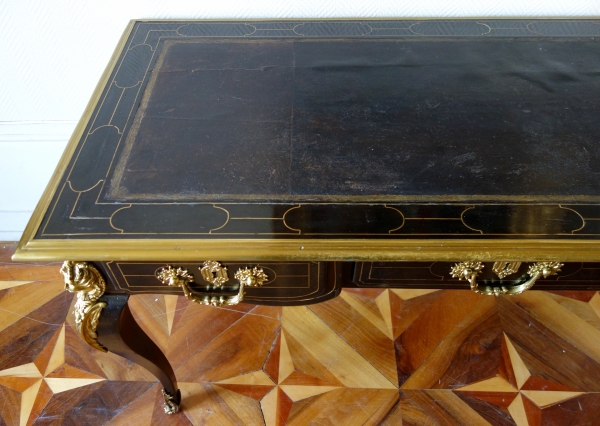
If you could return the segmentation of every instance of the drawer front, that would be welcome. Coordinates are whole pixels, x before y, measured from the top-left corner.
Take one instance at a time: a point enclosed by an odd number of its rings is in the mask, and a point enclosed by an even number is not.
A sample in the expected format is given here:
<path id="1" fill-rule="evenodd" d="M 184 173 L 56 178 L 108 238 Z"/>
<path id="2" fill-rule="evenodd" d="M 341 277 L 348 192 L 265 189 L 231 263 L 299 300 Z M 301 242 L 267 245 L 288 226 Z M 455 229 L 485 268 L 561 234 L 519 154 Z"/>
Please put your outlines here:
<path id="1" fill-rule="evenodd" d="M 335 262 L 263 262 L 259 263 L 241 262 L 224 262 L 223 266 L 228 270 L 229 280 L 223 284 L 223 291 L 230 290 L 234 294 L 238 286 L 233 274 L 238 270 L 248 267 L 261 268 L 266 274 L 268 279 L 261 287 L 246 287 L 243 302 L 253 304 L 276 305 L 302 305 L 324 301 L 337 296 L 341 288 L 341 268 Z M 142 294 L 147 293 L 184 295 L 181 287 L 173 287 L 162 283 L 156 276 L 158 271 L 170 265 L 174 267 L 186 269 L 195 279 L 189 286 L 193 290 L 206 291 L 208 283 L 204 281 L 201 272 L 204 261 L 195 263 L 185 262 L 158 263 L 154 262 L 130 262 L 115 261 L 98 264 L 113 285 L 112 292 L 123 292 L 131 294 Z"/>
<path id="2" fill-rule="evenodd" d="M 407 288 L 458 289 L 470 289 L 469 282 L 451 277 L 450 270 L 458 262 L 357 262 L 355 268 L 351 285 L 356 287 Z M 600 263 L 594 262 L 581 263 L 577 261 L 563 264 L 560 272 L 555 275 L 539 279 L 532 289 L 545 290 L 600 290 Z M 484 267 L 477 280 L 484 284 L 506 283 L 508 285 L 515 285 L 527 279 L 527 273 L 530 263 L 522 263 L 516 272 L 501 280 L 494 274 L 493 269 L 494 262 L 484 262 Z"/>

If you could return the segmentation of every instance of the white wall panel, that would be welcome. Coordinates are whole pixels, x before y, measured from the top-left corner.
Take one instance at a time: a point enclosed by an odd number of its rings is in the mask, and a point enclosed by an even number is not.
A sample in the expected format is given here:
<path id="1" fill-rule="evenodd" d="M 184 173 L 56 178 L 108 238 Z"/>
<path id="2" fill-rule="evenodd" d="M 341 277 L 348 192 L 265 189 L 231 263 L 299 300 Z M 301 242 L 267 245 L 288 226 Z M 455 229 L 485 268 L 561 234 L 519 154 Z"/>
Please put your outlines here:
<path id="1" fill-rule="evenodd" d="M 3 203 L 0 211 L 32 211 L 41 195 L 66 145 L 67 138 L 52 141 L 4 141 L 0 140 L 0 155 L 2 167 L 0 171 L 0 199 Z"/>
<path id="2" fill-rule="evenodd" d="M 4 212 L 0 211 L 0 241 L 13 241 L 19 239 L 29 219 L 31 212 Z"/>
<path id="3" fill-rule="evenodd" d="M 81 114 L 122 32 L 131 18 L 216 18 L 225 19 L 278 18 L 469 17 L 500 16 L 511 17 L 600 17 L 600 0 L 409 0 L 333 0 L 327 1 L 305 0 L 272 0 L 250 1 L 226 0 L 105 0 L 101 1 L 61 0 L 0 0 L 0 159 L 0 239 L 17 239 L 24 226 L 24 218 L 33 210 L 74 126 Z"/>
<path id="4" fill-rule="evenodd" d="M 74 123 L 40 123 L 0 124 L 0 241 L 18 240 L 34 208 L 42 194 L 56 166 L 68 139 L 75 126 Z"/>

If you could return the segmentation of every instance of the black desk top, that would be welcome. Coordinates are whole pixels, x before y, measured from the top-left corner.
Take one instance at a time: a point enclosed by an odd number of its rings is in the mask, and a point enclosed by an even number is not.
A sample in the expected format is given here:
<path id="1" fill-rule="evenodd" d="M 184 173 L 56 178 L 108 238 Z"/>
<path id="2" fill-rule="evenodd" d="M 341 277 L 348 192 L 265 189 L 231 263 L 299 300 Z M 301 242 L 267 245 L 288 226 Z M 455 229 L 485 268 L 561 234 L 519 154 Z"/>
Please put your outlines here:
<path id="1" fill-rule="evenodd" d="M 134 258 L 140 260 L 196 257 L 285 259 L 447 259 L 475 255 L 550 258 L 570 249 L 574 260 L 598 258 L 600 229 L 600 37 L 600 20 L 381 21 L 151 21 L 135 21 L 129 26 L 27 230 L 15 257 L 26 260 L 73 256 L 87 260 Z"/>

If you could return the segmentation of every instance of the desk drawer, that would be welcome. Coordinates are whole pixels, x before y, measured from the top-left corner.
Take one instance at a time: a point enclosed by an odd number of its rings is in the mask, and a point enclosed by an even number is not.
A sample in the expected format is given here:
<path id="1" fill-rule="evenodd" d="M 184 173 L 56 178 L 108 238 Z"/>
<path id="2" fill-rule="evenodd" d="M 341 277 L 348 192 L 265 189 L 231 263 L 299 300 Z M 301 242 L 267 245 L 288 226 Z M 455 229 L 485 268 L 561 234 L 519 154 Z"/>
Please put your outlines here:
<path id="1" fill-rule="evenodd" d="M 261 287 L 246 287 L 243 302 L 255 304 L 274 305 L 302 305 L 324 301 L 337 296 L 341 288 L 341 268 L 334 262 L 223 262 L 223 267 L 227 268 L 229 279 L 224 282 L 222 292 L 235 293 L 239 283 L 234 277 L 235 272 L 246 267 L 262 269 L 268 278 Z M 170 266 L 187 270 L 195 279 L 188 285 L 192 291 L 206 291 L 210 284 L 204 281 L 201 271 L 205 262 L 174 262 L 164 263 L 115 261 L 96 264 L 102 269 L 109 280 L 107 292 L 138 294 L 148 293 L 184 295 L 182 288 L 165 285 L 157 277 L 157 273 L 163 268 Z"/>
<path id="2" fill-rule="evenodd" d="M 458 262 L 357 262 L 353 273 L 352 285 L 356 287 L 407 288 L 458 289 L 470 289 L 469 282 L 451 277 L 450 270 Z M 600 290 L 600 262 L 570 262 L 563 265 L 560 272 L 554 275 L 539 279 L 532 289 L 543 290 Z M 493 272 L 494 262 L 483 262 L 484 267 L 477 280 L 484 284 L 494 284 L 502 282 L 508 285 L 515 285 L 527 279 L 528 268 L 532 263 L 522 263 L 516 272 L 501 280 Z"/>

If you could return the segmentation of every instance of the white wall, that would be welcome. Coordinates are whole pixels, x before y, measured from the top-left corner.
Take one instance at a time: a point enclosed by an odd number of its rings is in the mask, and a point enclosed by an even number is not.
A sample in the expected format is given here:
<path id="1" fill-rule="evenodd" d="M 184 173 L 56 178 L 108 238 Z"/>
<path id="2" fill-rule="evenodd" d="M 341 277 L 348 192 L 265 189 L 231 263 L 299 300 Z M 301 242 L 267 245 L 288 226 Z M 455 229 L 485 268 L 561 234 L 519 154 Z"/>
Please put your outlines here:
<path id="1" fill-rule="evenodd" d="M 600 0 L 390 0 L 333 0 L 327 1 L 305 0 L 263 0 L 257 1 L 207 0 L 0 0 L 0 240 L 18 240 L 58 160 L 67 140 L 82 112 L 122 32 L 130 19 L 140 18 L 259 18 L 348 17 L 477 17 L 500 16 L 523 17 L 596 17 L 600 16 Z"/>

